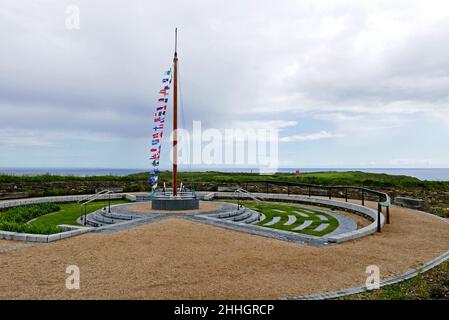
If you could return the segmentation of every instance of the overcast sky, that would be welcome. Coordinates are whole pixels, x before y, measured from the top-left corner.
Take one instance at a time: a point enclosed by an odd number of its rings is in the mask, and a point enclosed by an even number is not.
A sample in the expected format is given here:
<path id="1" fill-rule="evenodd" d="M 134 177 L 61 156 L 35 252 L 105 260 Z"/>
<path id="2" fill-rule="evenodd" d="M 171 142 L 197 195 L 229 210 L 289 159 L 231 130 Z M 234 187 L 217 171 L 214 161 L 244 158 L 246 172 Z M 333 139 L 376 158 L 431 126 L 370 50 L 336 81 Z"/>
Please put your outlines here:
<path id="1" fill-rule="evenodd" d="M 164 70 L 171 65 L 173 50 L 173 29 L 178 26 L 181 82 L 185 124 L 189 129 L 193 120 L 201 120 L 203 128 L 275 127 L 280 130 L 280 165 L 288 167 L 449 167 L 449 1 L 441 1 L 291 1 L 228 1 L 73 0 L 0 0 L 0 167 L 72 167 L 143 168 L 149 166 L 148 153 L 153 113 Z M 80 30 L 67 30 L 66 25 L 66 9 L 71 3 L 80 7 Z"/>

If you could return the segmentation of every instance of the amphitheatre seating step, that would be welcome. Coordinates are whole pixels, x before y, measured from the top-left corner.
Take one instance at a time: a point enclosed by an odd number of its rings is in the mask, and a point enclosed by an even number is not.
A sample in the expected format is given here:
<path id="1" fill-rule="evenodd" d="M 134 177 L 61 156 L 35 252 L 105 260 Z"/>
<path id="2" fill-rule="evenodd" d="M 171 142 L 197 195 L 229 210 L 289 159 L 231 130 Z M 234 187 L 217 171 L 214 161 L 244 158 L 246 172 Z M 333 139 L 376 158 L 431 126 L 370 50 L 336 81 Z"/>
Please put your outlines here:
<path id="1" fill-rule="evenodd" d="M 271 209 L 274 211 L 280 213 L 285 213 L 285 211 L 278 209 Z"/>
<path id="2" fill-rule="evenodd" d="M 211 215 L 211 216 L 222 219 L 231 218 L 239 215 L 245 211 L 245 208 L 243 208 L 239 210 L 229 211 L 231 212 L 222 213 L 215 215 Z"/>
<path id="3" fill-rule="evenodd" d="M 113 219 L 105 217 L 99 213 L 97 211 L 90 216 L 93 220 L 100 222 L 100 223 L 111 224 L 115 223 L 116 221 Z"/>
<path id="4" fill-rule="evenodd" d="M 257 221 L 258 215 L 256 212 L 250 211 L 248 213 L 248 217 L 245 219 L 239 222 L 243 222 L 247 224 L 250 224 L 256 221 Z"/>
<path id="5" fill-rule="evenodd" d="M 306 221 L 305 221 L 300 225 L 292 229 L 293 231 L 297 231 L 302 230 L 306 228 L 312 224 L 313 222 L 312 220 L 308 220 Z"/>
<path id="6" fill-rule="evenodd" d="M 242 221 L 246 219 L 252 215 L 251 212 L 244 212 L 244 213 L 237 216 L 233 218 L 233 221 L 239 222 Z"/>
<path id="7" fill-rule="evenodd" d="M 297 219 L 296 216 L 292 215 L 288 215 L 288 221 L 284 223 L 286 224 L 283 225 L 291 225 L 296 222 Z"/>
<path id="8" fill-rule="evenodd" d="M 101 210 L 100 214 L 105 217 L 108 218 L 110 218 L 116 220 L 131 220 L 138 217 L 136 217 L 132 215 L 128 215 L 116 213 L 112 212 L 110 213 L 106 211 Z"/>
<path id="9" fill-rule="evenodd" d="M 270 221 L 264 224 L 265 226 L 269 226 L 273 225 L 277 223 L 281 220 L 281 217 L 277 216 L 276 217 L 272 217 L 274 218 Z"/>
<path id="10" fill-rule="evenodd" d="M 258 215 L 257 214 L 253 214 L 249 217 L 251 218 L 246 219 L 244 222 L 248 224 L 251 224 L 257 222 L 258 218 Z"/>
<path id="11" fill-rule="evenodd" d="M 92 217 L 91 219 L 89 215 L 88 215 L 86 219 L 86 224 L 93 227 L 100 227 L 104 225 L 106 225 L 102 223 L 92 219 Z"/>

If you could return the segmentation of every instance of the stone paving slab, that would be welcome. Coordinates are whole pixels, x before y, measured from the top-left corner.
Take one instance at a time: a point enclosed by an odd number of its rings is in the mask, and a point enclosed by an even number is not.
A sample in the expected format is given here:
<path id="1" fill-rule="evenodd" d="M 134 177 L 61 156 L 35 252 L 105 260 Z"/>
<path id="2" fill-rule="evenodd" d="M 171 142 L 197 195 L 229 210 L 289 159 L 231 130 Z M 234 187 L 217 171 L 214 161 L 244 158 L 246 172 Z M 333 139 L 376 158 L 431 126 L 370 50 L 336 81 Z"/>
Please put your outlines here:
<path id="1" fill-rule="evenodd" d="M 296 222 L 297 219 L 296 216 L 292 215 L 288 215 L 288 221 L 283 225 L 289 226 L 287 225 L 291 225 Z"/>
<path id="2" fill-rule="evenodd" d="M 327 223 L 323 223 L 319 225 L 313 230 L 319 232 L 320 232 L 324 230 L 329 227 L 329 224 Z"/>
<path id="3" fill-rule="evenodd" d="M 304 229 L 311 225 L 314 222 L 311 220 L 307 220 L 305 221 L 300 225 L 292 229 L 292 230 L 297 231 L 303 230 Z"/>
<path id="4" fill-rule="evenodd" d="M 276 217 L 272 217 L 274 218 L 270 221 L 264 224 L 264 226 L 269 226 L 273 225 L 277 223 L 281 220 L 281 217 L 277 216 Z"/>
<path id="5" fill-rule="evenodd" d="M 292 211 L 292 212 L 306 218 L 310 217 L 309 216 L 309 215 L 303 212 L 299 211 Z"/>

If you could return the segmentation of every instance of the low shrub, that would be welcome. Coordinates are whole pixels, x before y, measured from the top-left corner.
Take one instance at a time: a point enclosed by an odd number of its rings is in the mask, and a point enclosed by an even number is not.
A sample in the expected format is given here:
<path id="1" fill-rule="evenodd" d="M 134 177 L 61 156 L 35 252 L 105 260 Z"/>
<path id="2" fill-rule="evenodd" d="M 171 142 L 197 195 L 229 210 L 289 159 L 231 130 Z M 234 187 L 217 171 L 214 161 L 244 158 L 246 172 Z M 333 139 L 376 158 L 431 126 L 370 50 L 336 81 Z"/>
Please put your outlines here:
<path id="1" fill-rule="evenodd" d="M 27 222 L 38 217 L 54 212 L 59 211 L 60 207 L 56 204 L 52 203 L 48 203 L 44 204 L 41 204 L 11 208 L 0 212 L 0 230 L 23 233 L 44 234 L 51 234 L 61 232 L 63 229 L 53 226 L 39 226 L 27 224 Z"/>

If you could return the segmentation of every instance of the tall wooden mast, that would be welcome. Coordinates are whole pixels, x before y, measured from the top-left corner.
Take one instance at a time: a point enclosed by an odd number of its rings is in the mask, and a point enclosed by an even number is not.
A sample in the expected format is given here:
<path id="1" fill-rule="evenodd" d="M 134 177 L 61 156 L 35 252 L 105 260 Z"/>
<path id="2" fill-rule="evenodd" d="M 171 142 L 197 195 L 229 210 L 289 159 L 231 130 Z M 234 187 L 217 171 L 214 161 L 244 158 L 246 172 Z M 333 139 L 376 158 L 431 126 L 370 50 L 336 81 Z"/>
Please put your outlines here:
<path id="1" fill-rule="evenodd" d="M 177 27 L 175 30 L 175 49 L 173 62 L 174 66 L 174 72 L 173 76 L 174 86 L 173 95 L 174 93 L 173 100 L 173 196 L 177 196 L 177 145 L 178 141 L 177 132 L 178 123 L 177 114 L 178 92 L 177 74 L 178 70 L 177 71 L 178 66 L 177 47 Z"/>

